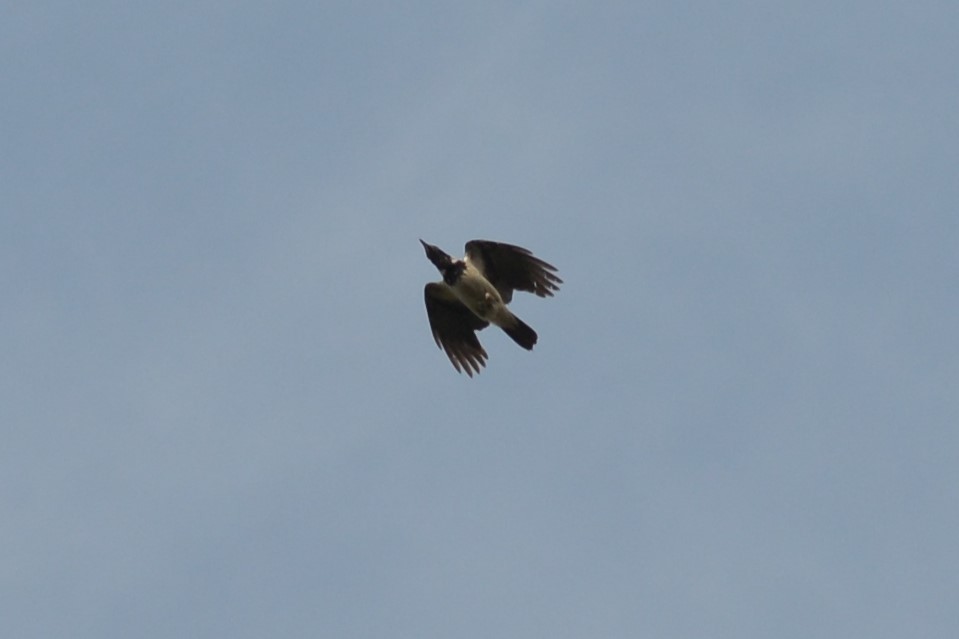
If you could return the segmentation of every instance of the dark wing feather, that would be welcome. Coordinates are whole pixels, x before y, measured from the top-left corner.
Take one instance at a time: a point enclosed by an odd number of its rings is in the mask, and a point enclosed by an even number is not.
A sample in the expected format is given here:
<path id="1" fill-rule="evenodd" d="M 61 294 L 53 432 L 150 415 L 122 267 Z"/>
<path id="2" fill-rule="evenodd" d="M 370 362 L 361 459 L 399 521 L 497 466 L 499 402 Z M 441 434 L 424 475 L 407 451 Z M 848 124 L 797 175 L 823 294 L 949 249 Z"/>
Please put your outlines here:
<path id="1" fill-rule="evenodd" d="M 487 327 L 489 323 L 474 314 L 456 298 L 445 284 L 437 283 L 428 283 L 425 288 L 425 303 L 432 333 L 438 347 L 443 348 L 457 372 L 465 371 L 471 378 L 474 372 L 479 373 L 488 356 L 474 332 Z"/>
<path id="2" fill-rule="evenodd" d="M 556 268 L 550 264 L 536 257 L 527 249 L 514 245 L 484 240 L 473 240 L 466 244 L 466 258 L 497 288 L 506 303 L 511 301 L 513 290 L 530 292 L 541 297 L 552 296 L 563 281 L 555 274 Z"/>

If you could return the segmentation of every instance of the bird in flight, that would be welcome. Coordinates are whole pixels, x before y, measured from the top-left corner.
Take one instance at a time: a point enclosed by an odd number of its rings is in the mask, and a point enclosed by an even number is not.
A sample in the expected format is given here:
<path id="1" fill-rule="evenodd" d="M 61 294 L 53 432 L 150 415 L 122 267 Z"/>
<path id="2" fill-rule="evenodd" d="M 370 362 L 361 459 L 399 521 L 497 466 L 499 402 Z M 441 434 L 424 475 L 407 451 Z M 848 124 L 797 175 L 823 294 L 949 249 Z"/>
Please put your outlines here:
<path id="1" fill-rule="evenodd" d="M 536 257 L 527 249 L 509 244 L 484 240 L 467 241 L 464 259 L 455 259 L 437 247 L 421 241 L 428 258 L 442 274 L 442 281 L 429 283 L 425 286 L 425 303 L 432 334 L 438 346 L 445 351 L 455 369 L 471 377 L 485 366 L 487 356 L 475 333 L 491 324 L 498 326 L 521 347 L 531 351 L 537 340 L 537 333 L 507 308 L 514 290 L 530 292 L 540 297 L 551 297 L 562 282 L 552 265 Z"/>

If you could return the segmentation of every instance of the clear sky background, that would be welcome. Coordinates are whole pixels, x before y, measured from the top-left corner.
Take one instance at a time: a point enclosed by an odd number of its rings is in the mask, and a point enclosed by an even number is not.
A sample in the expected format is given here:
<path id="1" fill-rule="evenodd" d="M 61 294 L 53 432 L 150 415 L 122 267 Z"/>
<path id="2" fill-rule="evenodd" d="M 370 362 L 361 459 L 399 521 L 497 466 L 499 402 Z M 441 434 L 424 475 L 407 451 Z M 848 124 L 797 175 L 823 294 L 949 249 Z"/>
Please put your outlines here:
<path id="1" fill-rule="evenodd" d="M 29 638 L 493 637 L 882 638 L 959 636 L 959 6 L 954 2 L 482 2 L 12 2 L 0 11 L 0 288 L 0 616 L 6 637 Z M 490 365 L 474 380 L 456 373 L 429 335 L 422 286 L 438 277 L 418 238 L 460 255 L 467 239 L 520 243 L 557 266 L 566 284 L 553 300 L 518 294 L 513 307 L 541 336 L 530 354 L 493 329 L 481 333 Z"/>

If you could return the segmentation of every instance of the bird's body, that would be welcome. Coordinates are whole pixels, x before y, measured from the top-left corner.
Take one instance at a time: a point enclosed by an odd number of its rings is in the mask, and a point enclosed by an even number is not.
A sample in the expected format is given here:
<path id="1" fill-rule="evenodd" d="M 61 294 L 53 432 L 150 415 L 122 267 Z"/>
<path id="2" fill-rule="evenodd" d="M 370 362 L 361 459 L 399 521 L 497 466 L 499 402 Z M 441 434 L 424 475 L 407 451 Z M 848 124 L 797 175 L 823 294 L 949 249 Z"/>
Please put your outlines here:
<path id="1" fill-rule="evenodd" d="M 477 268 L 470 264 L 468 260 L 464 260 L 465 268 L 461 269 L 455 281 L 449 285 L 457 299 L 476 315 L 481 318 L 498 326 L 509 323 L 513 317 L 512 313 L 508 310 L 500 294 L 496 289 L 483 275 Z"/>
<path id="2" fill-rule="evenodd" d="M 470 377 L 484 365 L 487 355 L 474 333 L 491 324 L 498 326 L 523 348 L 531 351 L 538 338 L 536 332 L 512 313 L 508 306 L 514 289 L 532 292 L 541 297 L 551 296 L 562 280 L 557 277 L 553 266 L 534 257 L 528 250 L 512 245 L 475 239 L 466 244 L 466 257 L 457 261 L 441 250 L 420 240 L 426 251 L 427 256 L 443 276 L 443 281 L 427 284 L 425 291 L 426 308 L 435 341 L 447 354 L 456 370 L 465 370 Z"/>

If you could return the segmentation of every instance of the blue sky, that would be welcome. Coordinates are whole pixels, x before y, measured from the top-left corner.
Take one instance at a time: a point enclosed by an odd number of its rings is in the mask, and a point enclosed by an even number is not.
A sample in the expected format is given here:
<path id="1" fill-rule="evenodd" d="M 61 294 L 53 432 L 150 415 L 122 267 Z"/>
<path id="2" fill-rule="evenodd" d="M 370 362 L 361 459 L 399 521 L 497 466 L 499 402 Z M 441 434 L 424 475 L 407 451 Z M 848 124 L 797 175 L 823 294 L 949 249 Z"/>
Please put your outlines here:
<path id="1" fill-rule="evenodd" d="M 164 3 L 154 6 L 95 1 L 15 3 L 3 10 L 0 183 L 0 433 L 0 598 L 6 631 L 16 637 L 887 637 L 956 635 L 959 585 L 959 337 L 959 179 L 959 12 L 954 3 L 483 3 Z M 517 296 L 513 307 L 541 336 L 532 354 L 496 331 L 482 332 L 490 365 L 474 380 L 457 374 L 429 336 L 421 287 L 437 277 L 417 239 L 460 253 L 469 238 L 513 241 L 558 266 L 566 285 L 554 299 Z"/>

